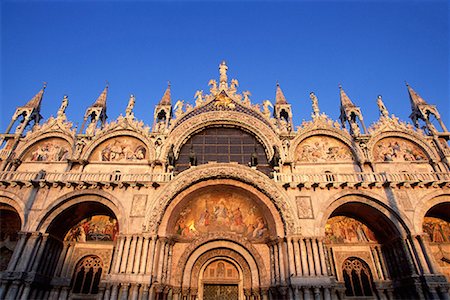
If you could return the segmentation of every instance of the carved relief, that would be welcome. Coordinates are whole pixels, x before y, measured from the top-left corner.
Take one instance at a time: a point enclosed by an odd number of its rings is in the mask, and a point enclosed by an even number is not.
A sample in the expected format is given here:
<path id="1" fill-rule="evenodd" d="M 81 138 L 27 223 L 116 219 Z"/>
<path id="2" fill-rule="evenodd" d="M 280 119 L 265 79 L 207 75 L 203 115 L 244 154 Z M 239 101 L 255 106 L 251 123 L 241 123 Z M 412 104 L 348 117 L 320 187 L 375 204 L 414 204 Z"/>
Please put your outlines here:
<path id="1" fill-rule="evenodd" d="M 74 241 L 83 243 L 89 241 L 115 241 L 119 232 L 118 224 L 117 220 L 108 216 L 102 215 L 97 215 L 84 219 L 70 229 L 66 235 L 64 241 Z"/>
<path id="2" fill-rule="evenodd" d="M 253 202 L 253 201 L 234 192 L 208 192 L 190 201 L 180 213 L 180 215 L 175 225 L 175 233 L 186 239 L 190 239 L 211 232 L 232 232 L 246 236 L 249 240 L 256 241 L 261 241 L 269 235 L 267 223 L 260 210 Z"/>
<path id="3" fill-rule="evenodd" d="M 232 280 L 239 280 L 239 273 L 234 265 L 224 260 L 219 260 L 209 264 L 205 270 L 204 269 L 203 278 L 205 280 L 212 281 Z"/>
<path id="4" fill-rule="evenodd" d="M 413 161 L 423 161 L 427 160 L 427 158 L 423 151 L 416 145 L 409 141 L 404 139 L 394 138 L 385 138 L 380 141 L 375 145 L 374 150 L 374 159 L 377 161 L 390 161 L 394 162 Z"/>
<path id="5" fill-rule="evenodd" d="M 96 148 L 91 156 L 94 161 L 109 161 L 113 162 L 128 161 L 139 161 L 143 160 L 147 158 L 147 152 L 146 148 L 143 143 L 136 139 L 131 137 L 118 137 L 104 142 Z"/>
<path id="6" fill-rule="evenodd" d="M 431 242 L 435 243 L 450 242 L 450 222 L 437 218 L 431 217 L 425 217 L 424 219 L 423 226 L 423 230 L 429 237 Z"/>
<path id="7" fill-rule="evenodd" d="M 349 217 L 341 216 L 337 216 L 329 219 L 325 227 L 325 233 L 326 235 L 325 242 L 330 243 L 358 243 L 373 242 L 377 242 L 374 232 L 370 229 L 364 224 L 357 220 Z"/>
<path id="8" fill-rule="evenodd" d="M 69 147 L 66 141 L 56 138 L 50 138 L 43 141 L 39 142 L 30 149 L 23 159 L 26 161 L 61 161 L 67 159 L 69 152 Z"/>
<path id="9" fill-rule="evenodd" d="M 308 138 L 301 142 L 297 148 L 296 155 L 297 161 L 302 162 L 315 162 L 338 161 L 348 161 L 352 160 L 352 154 L 350 149 L 344 144 L 336 139 L 330 137 L 320 136 L 314 136 Z"/>
<path id="10" fill-rule="evenodd" d="M 314 218 L 314 216 L 312 208 L 311 197 L 309 196 L 297 196 L 296 199 L 297 208 L 298 216 L 301 219 L 310 219 Z"/>

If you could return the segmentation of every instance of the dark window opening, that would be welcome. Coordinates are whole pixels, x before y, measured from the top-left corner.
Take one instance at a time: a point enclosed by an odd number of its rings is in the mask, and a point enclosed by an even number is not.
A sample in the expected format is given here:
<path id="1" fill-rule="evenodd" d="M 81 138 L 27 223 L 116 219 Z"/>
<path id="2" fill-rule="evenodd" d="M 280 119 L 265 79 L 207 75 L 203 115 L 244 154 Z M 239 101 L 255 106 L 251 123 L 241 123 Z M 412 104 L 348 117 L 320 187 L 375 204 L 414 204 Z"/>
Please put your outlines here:
<path id="1" fill-rule="evenodd" d="M 343 265 L 343 276 L 344 282 L 346 289 L 345 294 L 350 297 L 373 296 L 373 282 L 371 273 L 369 268 L 366 263 L 359 259 L 353 257 L 346 260 Z"/>
<path id="2" fill-rule="evenodd" d="M 257 169 L 267 174 L 270 174 L 270 169 L 265 150 L 262 144 L 251 134 L 240 129 L 223 127 L 215 127 L 205 129 L 191 137 L 181 148 L 176 164 L 176 171 L 180 172 L 190 167 L 190 162 L 195 154 L 197 165 L 205 164 L 209 162 L 227 163 L 234 162 L 240 164 L 249 165 L 252 153 L 256 153 L 258 162 Z"/>
<path id="3" fill-rule="evenodd" d="M 102 272 L 102 262 L 100 258 L 96 256 L 89 256 L 82 259 L 78 264 L 74 276 L 72 292 L 75 294 L 97 294 L 99 289 L 98 287 L 99 285 Z"/>

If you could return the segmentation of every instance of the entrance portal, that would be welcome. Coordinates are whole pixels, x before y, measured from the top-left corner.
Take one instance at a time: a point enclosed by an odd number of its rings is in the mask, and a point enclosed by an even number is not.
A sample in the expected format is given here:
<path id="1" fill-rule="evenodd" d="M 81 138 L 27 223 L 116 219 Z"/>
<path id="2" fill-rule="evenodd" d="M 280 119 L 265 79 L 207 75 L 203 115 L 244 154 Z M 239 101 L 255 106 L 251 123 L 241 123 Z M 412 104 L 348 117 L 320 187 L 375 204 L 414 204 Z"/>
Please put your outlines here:
<path id="1" fill-rule="evenodd" d="M 238 285 L 236 284 L 204 284 L 204 300 L 214 300 L 218 299 L 225 300 L 238 300 L 239 296 L 238 289 Z"/>

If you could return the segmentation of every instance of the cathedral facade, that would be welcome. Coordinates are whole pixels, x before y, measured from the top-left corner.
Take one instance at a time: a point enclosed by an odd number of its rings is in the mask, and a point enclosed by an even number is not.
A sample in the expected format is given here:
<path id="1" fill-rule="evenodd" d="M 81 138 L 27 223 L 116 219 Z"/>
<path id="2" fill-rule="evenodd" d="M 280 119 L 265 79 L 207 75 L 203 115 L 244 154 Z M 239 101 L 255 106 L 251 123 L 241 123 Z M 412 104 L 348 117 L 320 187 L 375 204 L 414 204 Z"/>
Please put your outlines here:
<path id="1" fill-rule="evenodd" d="M 379 95 L 377 100 L 380 116 L 378 121 L 366 128 L 361 111 L 340 86 L 341 122 L 333 120 L 320 111 L 318 98 L 311 92 L 312 118 L 295 128 L 291 106 L 277 83 L 274 102 L 266 100 L 261 104 L 253 104 L 248 91 L 239 92 L 237 79 L 228 80 L 226 63 L 219 64 L 219 80 L 209 80 L 209 93 L 197 91 L 194 104 L 171 100 L 170 84 L 154 110 L 154 122 L 151 127 L 136 119 L 133 113 L 135 98 L 131 95 L 124 115 L 111 122 L 106 121 L 108 86 L 85 112 L 83 125 L 76 129 L 64 114 L 70 100 L 65 96 L 55 116 L 41 121 L 40 109 L 45 87 L 23 106 L 18 107 L 5 133 L 0 135 L 0 299 L 156 299 L 160 300 L 229 299 L 249 300 L 286 299 L 449 299 L 450 263 L 450 161 L 449 134 L 435 106 L 429 104 L 408 85 L 413 126 L 391 115 Z"/>

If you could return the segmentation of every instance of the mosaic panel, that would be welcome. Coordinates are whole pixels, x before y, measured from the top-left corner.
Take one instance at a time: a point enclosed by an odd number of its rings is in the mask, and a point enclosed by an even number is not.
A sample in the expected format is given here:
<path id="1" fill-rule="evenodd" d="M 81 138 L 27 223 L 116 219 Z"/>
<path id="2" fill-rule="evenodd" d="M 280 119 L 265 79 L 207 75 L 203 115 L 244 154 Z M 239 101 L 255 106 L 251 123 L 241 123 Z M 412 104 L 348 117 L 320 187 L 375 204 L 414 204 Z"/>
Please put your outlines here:
<path id="1" fill-rule="evenodd" d="M 70 148 L 67 142 L 61 139 L 57 138 L 50 138 L 39 142 L 31 147 L 24 157 L 23 161 L 62 161 L 68 158 Z"/>
<path id="2" fill-rule="evenodd" d="M 339 161 L 351 161 L 353 157 L 351 151 L 348 146 L 338 140 L 334 138 L 322 136 L 313 136 L 302 141 L 297 148 L 296 155 L 297 161 L 302 162 L 316 162 Z"/>
<path id="3" fill-rule="evenodd" d="M 117 220 L 111 217 L 103 215 L 97 215 L 84 219 L 74 226 L 69 230 L 65 237 L 65 241 L 87 242 L 88 241 L 115 241 L 119 232 Z"/>
<path id="4" fill-rule="evenodd" d="M 390 161 L 394 162 L 413 161 L 423 161 L 427 160 L 426 156 L 423 151 L 416 145 L 409 141 L 404 139 L 394 138 L 385 138 L 380 141 L 375 145 L 373 154 L 376 161 Z"/>
<path id="5" fill-rule="evenodd" d="M 329 243 L 358 243 L 373 242 L 377 242 L 374 232 L 370 229 L 364 224 L 357 220 L 349 217 L 343 216 L 337 216 L 329 219 L 326 224 L 325 231 L 326 236 L 325 241 Z"/>

